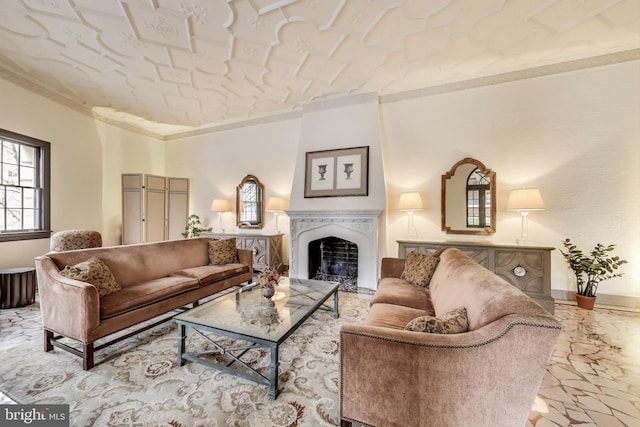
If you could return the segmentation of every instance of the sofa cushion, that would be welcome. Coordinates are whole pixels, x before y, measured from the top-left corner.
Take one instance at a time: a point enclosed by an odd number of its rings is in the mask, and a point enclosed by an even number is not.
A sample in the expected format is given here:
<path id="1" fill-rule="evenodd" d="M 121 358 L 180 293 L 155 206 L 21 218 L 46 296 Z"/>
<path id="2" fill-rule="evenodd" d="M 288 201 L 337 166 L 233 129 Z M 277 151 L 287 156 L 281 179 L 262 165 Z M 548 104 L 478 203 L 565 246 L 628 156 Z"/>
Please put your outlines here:
<path id="1" fill-rule="evenodd" d="M 429 315 L 430 314 L 426 311 L 414 308 L 391 304 L 382 303 L 378 303 L 371 306 L 368 314 L 365 320 L 364 324 L 370 326 L 375 326 L 391 328 L 400 330 L 404 329 L 408 322 L 417 317 Z"/>
<path id="2" fill-rule="evenodd" d="M 171 274 L 171 276 L 180 276 L 198 279 L 201 286 L 232 276 L 248 272 L 249 268 L 247 265 L 238 263 L 230 263 L 232 264 L 216 265 L 210 265 L 183 269 Z"/>
<path id="3" fill-rule="evenodd" d="M 428 288 L 430 281 L 439 262 L 439 258 L 414 251 L 408 255 L 408 256 L 405 262 L 404 269 L 401 275 L 401 278 L 416 285 Z"/>
<path id="4" fill-rule="evenodd" d="M 67 266 L 59 273 L 65 277 L 89 283 L 93 285 L 97 288 L 99 296 L 103 297 L 111 294 L 120 291 L 121 287 L 116 280 L 111 271 L 103 261 L 95 257 L 91 257 L 85 261 L 76 264 L 72 266 Z"/>
<path id="5" fill-rule="evenodd" d="M 454 334 L 468 331 L 469 326 L 466 309 L 463 307 L 449 311 L 440 317 L 428 316 L 421 316 L 412 320 L 405 326 L 405 330 L 431 333 L 446 334 Z"/>
<path id="6" fill-rule="evenodd" d="M 124 288 L 119 292 L 102 298 L 100 304 L 100 315 L 102 319 L 108 318 L 130 310 L 142 307 L 199 287 L 198 279 L 176 276 L 174 277 L 165 277 L 137 284 Z"/>
<path id="7" fill-rule="evenodd" d="M 209 260 L 211 265 L 219 265 L 235 263 L 237 262 L 237 255 L 236 238 L 228 238 L 230 239 L 211 240 L 208 245 L 208 250 Z"/>
<path id="8" fill-rule="evenodd" d="M 403 279 L 388 277 L 380 281 L 376 291 L 369 304 L 383 303 L 399 305 L 427 311 L 431 315 L 435 315 L 434 309 L 432 304 L 429 290 L 424 287 L 414 285 Z"/>

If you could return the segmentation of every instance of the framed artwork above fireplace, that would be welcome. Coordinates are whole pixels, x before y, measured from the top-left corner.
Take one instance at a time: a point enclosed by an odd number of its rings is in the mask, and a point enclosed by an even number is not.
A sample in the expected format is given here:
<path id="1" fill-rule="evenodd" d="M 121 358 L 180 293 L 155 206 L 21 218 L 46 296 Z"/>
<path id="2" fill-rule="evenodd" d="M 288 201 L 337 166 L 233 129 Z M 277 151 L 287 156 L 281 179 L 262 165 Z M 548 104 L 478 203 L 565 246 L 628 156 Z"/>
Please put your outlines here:
<path id="1" fill-rule="evenodd" d="M 306 153 L 305 174 L 305 187 L 304 198 L 323 197 L 352 196 L 368 196 L 368 158 L 369 146 L 358 147 L 308 152 Z"/>

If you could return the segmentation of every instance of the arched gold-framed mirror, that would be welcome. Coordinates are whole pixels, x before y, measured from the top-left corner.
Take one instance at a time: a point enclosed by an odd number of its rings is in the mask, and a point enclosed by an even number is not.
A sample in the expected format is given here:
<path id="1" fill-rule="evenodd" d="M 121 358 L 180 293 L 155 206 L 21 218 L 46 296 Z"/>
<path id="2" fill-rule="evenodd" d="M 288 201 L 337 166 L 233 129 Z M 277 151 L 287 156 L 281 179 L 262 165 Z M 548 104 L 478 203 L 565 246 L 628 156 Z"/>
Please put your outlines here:
<path id="1" fill-rule="evenodd" d="M 495 233 L 496 229 L 496 174 L 481 162 L 472 158 L 465 158 L 453 165 L 450 171 L 442 175 L 441 206 L 441 218 L 442 230 L 449 234 L 486 235 Z"/>
<path id="2" fill-rule="evenodd" d="M 264 187 L 257 177 L 253 175 L 246 175 L 237 187 L 236 202 L 236 216 L 238 228 L 245 229 L 259 229 L 263 227 L 264 209 Z"/>

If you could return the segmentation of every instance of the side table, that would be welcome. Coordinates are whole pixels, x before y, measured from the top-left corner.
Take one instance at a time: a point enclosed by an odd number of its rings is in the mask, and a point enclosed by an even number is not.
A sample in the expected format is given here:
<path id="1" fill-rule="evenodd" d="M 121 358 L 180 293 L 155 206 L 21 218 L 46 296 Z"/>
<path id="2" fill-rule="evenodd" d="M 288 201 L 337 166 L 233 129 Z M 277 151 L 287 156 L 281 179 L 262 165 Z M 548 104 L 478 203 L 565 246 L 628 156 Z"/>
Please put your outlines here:
<path id="1" fill-rule="evenodd" d="M 35 299 L 36 285 L 36 276 L 34 267 L 20 267 L 18 268 L 8 268 L 0 269 L 0 309 L 19 307 L 27 306 L 34 303 Z"/>

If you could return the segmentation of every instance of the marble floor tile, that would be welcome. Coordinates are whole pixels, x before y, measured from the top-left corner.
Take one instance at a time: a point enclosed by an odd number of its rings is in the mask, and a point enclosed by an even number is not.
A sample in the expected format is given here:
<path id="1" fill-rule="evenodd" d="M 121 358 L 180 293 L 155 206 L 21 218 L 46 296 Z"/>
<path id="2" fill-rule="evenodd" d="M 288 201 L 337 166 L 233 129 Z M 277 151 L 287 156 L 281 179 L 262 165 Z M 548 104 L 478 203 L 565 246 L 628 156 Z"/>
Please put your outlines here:
<path id="1" fill-rule="evenodd" d="M 576 426 L 623 427 L 640 426 L 640 370 L 640 312 L 599 308 L 592 311 L 580 309 L 571 304 L 556 303 L 555 316 L 563 325 L 563 331 L 540 389 L 533 409 L 530 415 L 527 426 L 543 427 L 550 426 Z"/>
<path id="2" fill-rule="evenodd" d="M 584 427 L 640 427 L 640 312 L 597 307 L 592 311 L 581 309 L 572 304 L 556 302 L 554 315 L 563 325 L 563 330 L 540 388 L 526 426 L 535 427 L 579 426 Z M 0 351 L 31 340 L 42 340 L 38 302 L 28 307 L 0 310 Z M 11 403 L 9 399 L 0 392 L 0 404 Z"/>

